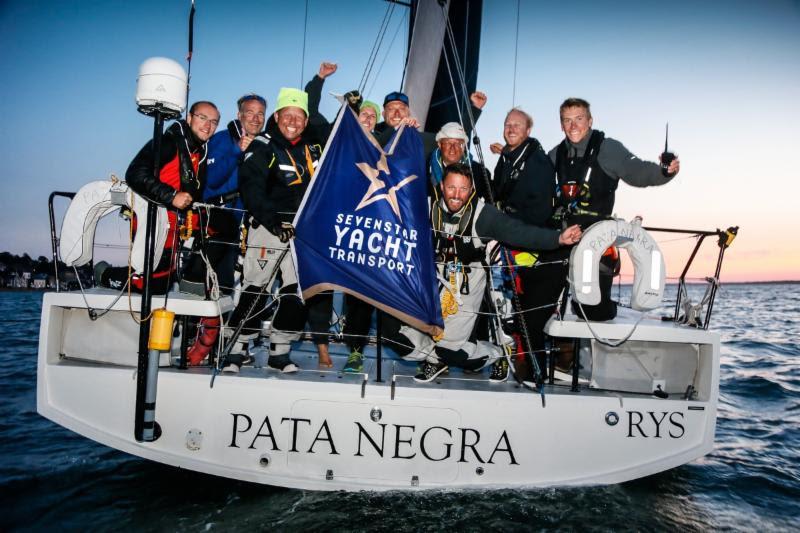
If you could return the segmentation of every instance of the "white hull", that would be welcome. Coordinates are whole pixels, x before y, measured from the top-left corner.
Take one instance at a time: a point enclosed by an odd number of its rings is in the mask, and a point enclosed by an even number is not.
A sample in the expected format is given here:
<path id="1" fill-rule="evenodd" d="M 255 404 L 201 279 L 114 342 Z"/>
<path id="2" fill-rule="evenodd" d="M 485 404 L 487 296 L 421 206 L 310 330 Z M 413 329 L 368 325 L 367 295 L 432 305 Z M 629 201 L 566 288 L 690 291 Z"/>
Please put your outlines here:
<path id="1" fill-rule="evenodd" d="M 417 384 L 410 378 L 414 367 L 403 362 L 384 361 L 384 383 L 375 382 L 373 367 L 366 381 L 363 376 L 314 370 L 313 360 L 300 352 L 295 358 L 305 370 L 290 377 L 260 369 L 244 368 L 239 375 L 220 375 L 210 389 L 210 369 L 162 369 L 159 374 L 156 419 L 164 433 L 153 443 L 136 442 L 133 436 L 136 388 L 135 355 L 129 367 L 61 358 L 68 307 L 77 306 L 80 295 L 49 293 L 44 297 L 38 371 L 38 412 L 64 427 L 113 448 L 158 462 L 220 476 L 273 485 L 314 490 L 380 490 L 422 488 L 468 488 L 611 484 L 639 478 L 684 464 L 708 453 L 714 444 L 720 348 L 716 334 L 647 320 L 637 331 L 663 342 L 690 343 L 699 353 L 693 383 L 699 397 L 689 401 L 672 391 L 669 398 L 592 390 L 584 383 L 576 394 L 567 385 L 546 387 L 546 407 L 538 394 L 510 382 L 495 384 L 451 372 L 451 376 L 429 384 Z M 188 306 L 192 314 L 213 314 L 216 305 L 206 302 L 183 302 L 170 298 L 170 307 Z M 574 328 L 569 334 L 580 336 L 585 324 L 551 323 L 549 328 Z M 610 412 L 619 417 L 616 426 L 606 422 Z M 127 311 L 126 298 L 117 307 Z M 370 419 L 380 411 L 380 420 Z"/>

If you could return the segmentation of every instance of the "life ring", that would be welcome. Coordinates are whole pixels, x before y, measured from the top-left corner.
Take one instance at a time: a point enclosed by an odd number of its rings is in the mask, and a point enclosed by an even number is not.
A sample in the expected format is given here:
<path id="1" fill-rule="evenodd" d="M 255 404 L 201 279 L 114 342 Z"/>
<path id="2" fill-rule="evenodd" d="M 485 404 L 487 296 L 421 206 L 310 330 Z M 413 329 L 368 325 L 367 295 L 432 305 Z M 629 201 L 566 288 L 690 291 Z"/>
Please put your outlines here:
<path id="1" fill-rule="evenodd" d="M 644 311 L 654 309 L 660 306 L 664 295 L 665 275 L 665 265 L 663 256 L 657 243 L 648 232 L 641 227 L 641 219 L 636 218 L 631 224 L 622 219 L 615 219 L 598 222 L 589 227 L 570 254 L 570 279 L 573 285 L 573 299 L 584 305 L 596 305 L 600 303 L 599 270 L 600 258 L 610 246 L 616 246 L 626 250 L 633 263 L 634 269 L 634 278 L 631 295 L 631 307 L 636 310 Z"/>
<path id="2" fill-rule="evenodd" d="M 103 216 L 116 211 L 122 206 L 127 206 L 135 213 L 139 222 L 139 228 L 133 240 L 131 254 L 131 266 L 135 272 L 142 273 L 144 269 L 145 243 L 145 228 L 147 217 L 147 201 L 129 188 L 125 183 L 105 180 L 91 182 L 85 185 L 76 193 L 65 214 L 61 230 L 59 248 L 61 260 L 69 267 L 74 266 L 78 267 L 87 263 L 92 259 L 95 234 L 97 223 Z M 166 209 L 159 205 L 156 220 L 156 234 L 153 263 L 156 266 L 160 260 L 167 237 L 169 223 Z"/>

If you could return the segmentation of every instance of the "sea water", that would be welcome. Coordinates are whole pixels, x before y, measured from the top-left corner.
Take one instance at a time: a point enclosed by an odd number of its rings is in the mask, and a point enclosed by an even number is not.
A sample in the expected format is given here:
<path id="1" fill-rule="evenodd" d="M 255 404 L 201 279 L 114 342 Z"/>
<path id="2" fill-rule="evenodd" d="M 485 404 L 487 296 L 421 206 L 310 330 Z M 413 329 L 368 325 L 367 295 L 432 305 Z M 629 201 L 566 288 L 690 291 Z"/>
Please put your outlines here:
<path id="1" fill-rule="evenodd" d="M 0 292 L 0 391 L 0 529 L 137 530 L 218 530 L 407 531 L 545 529 L 594 530 L 800 530 L 800 296 L 800 284 L 733 284 L 720 287 L 710 327 L 723 337 L 718 426 L 714 451 L 700 460 L 648 478 L 613 486 L 559 489 L 358 493 L 301 491 L 245 483 L 174 468 L 133 457 L 85 439 L 37 415 L 35 405 L 37 345 L 42 294 L 35 292 Z"/>

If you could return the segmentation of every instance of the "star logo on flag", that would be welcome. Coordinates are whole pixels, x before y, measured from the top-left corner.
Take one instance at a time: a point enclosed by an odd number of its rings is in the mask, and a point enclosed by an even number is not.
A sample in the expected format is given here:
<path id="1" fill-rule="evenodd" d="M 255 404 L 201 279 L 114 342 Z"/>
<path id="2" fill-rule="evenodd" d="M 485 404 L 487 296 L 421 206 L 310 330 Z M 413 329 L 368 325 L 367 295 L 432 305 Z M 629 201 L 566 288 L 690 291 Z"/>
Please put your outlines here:
<path id="1" fill-rule="evenodd" d="M 401 188 L 418 178 L 415 174 L 405 178 L 395 185 L 388 188 L 387 192 L 379 192 L 386 189 L 386 184 L 383 180 L 379 178 L 380 172 L 384 172 L 388 176 L 390 172 L 387 162 L 385 153 L 382 153 L 374 168 L 366 162 L 356 163 L 356 165 L 363 174 L 369 180 L 370 184 L 364 196 L 355 209 L 355 212 L 377 201 L 384 200 L 388 202 L 398 219 L 402 222 L 402 216 L 401 216 L 396 194 Z"/>

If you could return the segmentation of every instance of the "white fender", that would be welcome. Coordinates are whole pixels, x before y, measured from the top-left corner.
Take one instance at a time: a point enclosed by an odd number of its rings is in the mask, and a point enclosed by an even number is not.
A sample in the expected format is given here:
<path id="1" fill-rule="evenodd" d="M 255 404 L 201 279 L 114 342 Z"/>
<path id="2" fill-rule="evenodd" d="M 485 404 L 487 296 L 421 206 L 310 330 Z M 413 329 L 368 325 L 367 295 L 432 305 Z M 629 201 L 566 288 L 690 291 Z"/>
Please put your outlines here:
<path id="1" fill-rule="evenodd" d="M 637 218 L 631 224 L 621 219 L 617 219 L 598 222 L 589 227 L 570 254 L 570 279 L 573 285 L 573 299 L 584 305 L 597 305 L 602 300 L 599 285 L 599 266 L 601 257 L 607 248 L 613 245 L 626 250 L 634 265 L 634 279 L 631 296 L 631 307 L 636 310 L 645 311 L 659 307 L 663 298 L 665 281 L 665 265 L 663 256 L 657 243 L 641 225 L 641 220 Z"/>
<path id="2" fill-rule="evenodd" d="M 132 245 L 131 258 L 131 266 L 138 274 L 144 271 L 145 231 L 147 216 L 147 200 L 130 190 L 127 184 L 105 180 L 89 182 L 78 191 L 67 209 L 62 225 L 59 248 L 61 260 L 68 266 L 82 266 L 92 259 L 96 227 L 100 218 L 119 209 L 122 204 L 132 209 L 138 220 L 138 228 Z M 166 208 L 159 205 L 156 220 L 156 236 L 154 250 L 153 266 L 157 265 L 161 257 L 168 232 L 169 224 Z"/>

